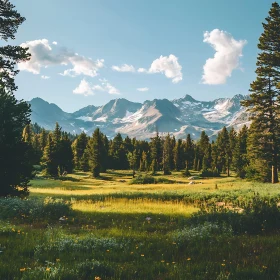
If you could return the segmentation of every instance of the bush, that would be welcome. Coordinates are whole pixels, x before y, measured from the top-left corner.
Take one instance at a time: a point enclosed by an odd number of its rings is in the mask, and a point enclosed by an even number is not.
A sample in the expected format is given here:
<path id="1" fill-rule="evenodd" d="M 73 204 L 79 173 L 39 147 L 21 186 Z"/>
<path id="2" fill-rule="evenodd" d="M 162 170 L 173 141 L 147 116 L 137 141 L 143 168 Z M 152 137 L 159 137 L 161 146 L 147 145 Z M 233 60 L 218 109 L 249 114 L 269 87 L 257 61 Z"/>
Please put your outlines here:
<path id="1" fill-rule="evenodd" d="M 203 224 L 195 226 L 191 226 L 190 228 L 184 228 L 183 230 L 179 230 L 174 233 L 173 234 L 173 240 L 180 245 L 186 245 L 187 243 L 205 239 L 208 239 L 216 236 L 220 236 L 229 237 L 233 235 L 233 232 L 231 227 L 225 224 L 221 225 L 220 225 L 216 223 L 206 222 Z"/>
<path id="2" fill-rule="evenodd" d="M 72 213 L 71 204 L 72 203 L 64 201 L 61 199 L 57 199 L 47 198 L 44 200 L 35 199 L 29 200 L 30 199 L 8 198 L 0 198 L 0 219 L 9 219 L 13 218 L 17 219 L 40 220 L 44 219 L 51 220 L 56 220 L 63 216 L 67 216 Z"/>
<path id="3" fill-rule="evenodd" d="M 155 178 L 153 176 L 149 175 L 138 175 L 138 176 L 131 180 L 130 184 L 155 184 L 156 182 Z"/>
<path id="4" fill-rule="evenodd" d="M 280 212 L 274 199 L 269 200 L 255 196 L 252 201 L 240 206 L 244 208 L 242 213 L 237 213 L 232 210 L 222 207 L 217 207 L 214 205 L 209 206 L 203 209 L 199 212 L 193 215 L 187 222 L 191 225 L 195 224 L 197 225 L 202 224 L 206 222 L 214 222 L 220 225 L 226 224 L 232 227 L 233 231 L 238 234 L 239 233 L 243 233 L 258 234 L 264 232 L 269 232 L 280 229 Z"/>
<path id="5" fill-rule="evenodd" d="M 153 176 L 149 175 L 138 175 L 138 176 L 130 181 L 130 184 L 155 184 L 159 183 L 166 184 L 172 184 L 176 182 L 174 180 L 170 180 L 166 178 L 161 177 L 159 178 L 154 178 Z"/>
<path id="6" fill-rule="evenodd" d="M 199 175 L 202 177 L 220 177 L 220 173 L 217 171 L 207 170 L 203 170 L 201 174 Z"/>

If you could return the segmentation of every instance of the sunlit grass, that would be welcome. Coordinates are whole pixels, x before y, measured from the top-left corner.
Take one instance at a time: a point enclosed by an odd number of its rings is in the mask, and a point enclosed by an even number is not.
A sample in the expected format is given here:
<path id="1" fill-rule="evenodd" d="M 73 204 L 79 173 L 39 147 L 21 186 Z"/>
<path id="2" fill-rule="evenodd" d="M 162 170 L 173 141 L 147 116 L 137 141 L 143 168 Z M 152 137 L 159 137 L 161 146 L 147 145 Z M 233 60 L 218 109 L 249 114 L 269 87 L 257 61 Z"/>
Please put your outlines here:
<path id="1" fill-rule="evenodd" d="M 86 212 L 97 212 L 108 213 L 112 212 L 119 213 L 128 213 L 132 214 L 137 213 L 158 214 L 173 215 L 181 215 L 188 216 L 198 211 L 199 209 L 193 206 L 186 205 L 182 202 L 178 201 L 169 201 L 165 202 L 157 200 L 156 201 L 145 199 L 129 200 L 131 199 L 107 199 L 103 202 L 99 201 L 94 202 L 89 200 L 87 201 L 74 201 L 72 205 L 73 209 L 76 210 Z"/>

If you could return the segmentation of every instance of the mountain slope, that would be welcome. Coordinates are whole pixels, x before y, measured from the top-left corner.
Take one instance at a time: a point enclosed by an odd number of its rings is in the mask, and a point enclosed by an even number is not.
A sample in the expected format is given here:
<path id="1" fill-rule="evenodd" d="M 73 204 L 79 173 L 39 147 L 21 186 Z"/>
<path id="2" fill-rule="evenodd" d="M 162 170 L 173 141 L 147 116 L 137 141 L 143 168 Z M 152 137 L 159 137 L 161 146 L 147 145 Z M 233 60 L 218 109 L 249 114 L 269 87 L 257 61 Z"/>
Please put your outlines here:
<path id="1" fill-rule="evenodd" d="M 118 132 L 124 135 L 128 135 L 140 139 L 148 139 L 154 136 L 156 131 L 162 134 L 169 133 L 174 135 L 178 138 L 185 138 L 187 133 L 190 133 L 194 139 L 198 138 L 203 130 L 210 136 L 214 136 L 223 126 L 234 127 L 239 130 L 244 124 L 250 125 L 249 116 L 245 109 L 240 105 L 240 101 L 248 97 L 241 95 L 236 95 L 231 98 L 221 98 L 211 101 L 198 101 L 189 95 L 185 97 L 173 100 L 161 99 L 147 100 L 142 104 L 129 101 L 125 99 L 117 99 L 109 101 L 107 104 L 98 107 L 91 105 L 81 109 L 73 113 L 65 113 L 56 104 L 51 104 L 39 98 L 35 98 L 30 101 L 32 111 L 31 120 L 48 129 L 53 129 L 56 121 L 67 131 L 73 133 L 79 133 L 83 130 L 90 135 L 98 126 L 109 137 L 113 137 Z"/>

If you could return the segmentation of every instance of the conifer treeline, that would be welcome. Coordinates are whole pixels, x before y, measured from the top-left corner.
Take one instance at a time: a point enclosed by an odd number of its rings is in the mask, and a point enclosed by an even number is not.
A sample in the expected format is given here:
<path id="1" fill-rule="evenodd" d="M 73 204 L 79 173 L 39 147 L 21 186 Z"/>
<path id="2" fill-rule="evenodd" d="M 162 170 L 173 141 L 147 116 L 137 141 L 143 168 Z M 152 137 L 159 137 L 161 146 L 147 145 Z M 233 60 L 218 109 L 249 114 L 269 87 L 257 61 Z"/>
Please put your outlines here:
<path id="1" fill-rule="evenodd" d="M 62 131 L 61 127 L 57 123 L 54 132 L 48 132 L 35 124 L 26 126 L 23 132 L 23 139 L 29 144 L 30 150 L 30 157 L 33 164 L 41 164 L 46 174 L 54 177 L 65 174 L 63 172 L 71 173 L 73 169 L 85 171 L 90 171 L 95 178 L 108 169 L 126 170 L 131 169 L 133 173 L 137 170 L 154 174 L 158 171 L 163 171 L 164 175 L 169 175 L 173 171 L 177 171 L 184 170 L 186 176 L 190 174 L 189 170 L 200 171 L 203 176 L 218 176 L 222 173 L 226 173 L 229 177 L 231 170 L 241 178 L 243 178 L 254 175 L 249 166 L 249 158 L 247 145 L 248 129 L 245 125 L 238 133 L 232 128 L 229 132 L 225 126 L 218 134 L 216 140 L 211 142 L 206 133 L 203 130 L 200 137 L 197 141 L 192 140 L 189 133 L 185 139 L 175 139 L 175 137 L 168 134 L 161 138 L 158 133 L 150 141 L 138 140 L 134 138 L 127 137 L 123 138 L 120 133 L 110 140 L 97 128 L 90 138 L 83 132 L 75 137 Z"/>

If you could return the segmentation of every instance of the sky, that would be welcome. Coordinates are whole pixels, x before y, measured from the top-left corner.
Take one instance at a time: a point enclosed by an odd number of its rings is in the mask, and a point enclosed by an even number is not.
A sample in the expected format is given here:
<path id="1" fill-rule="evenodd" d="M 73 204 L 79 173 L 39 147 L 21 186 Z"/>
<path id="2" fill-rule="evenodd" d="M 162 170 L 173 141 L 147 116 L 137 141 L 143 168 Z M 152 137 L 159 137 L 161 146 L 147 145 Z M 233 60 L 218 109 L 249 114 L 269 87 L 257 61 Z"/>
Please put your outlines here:
<path id="1" fill-rule="evenodd" d="M 17 64 L 20 71 L 15 81 L 19 88 L 15 96 L 20 99 L 29 100 L 35 97 L 40 97 L 49 102 L 54 103 L 67 112 L 73 112 L 88 105 L 102 105 L 115 98 L 125 98 L 131 101 L 140 102 L 147 100 L 166 98 L 170 100 L 183 97 L 187 94 L 198 100 L 211 100 L 222 97 L 231 97 L 237 94 L 247 94 L 251 83 L 255 78 L 258 39 L 263 31 L 262 22 L 264 22 L 273 1 L 267 0 L 199 0 L 83 0 L 79 1 L 69 0 L 10 0 L 27 20 L 20 26 L 15 40 L 7 43 L 27 47 L 32 56 L 30 62 Z"/>

